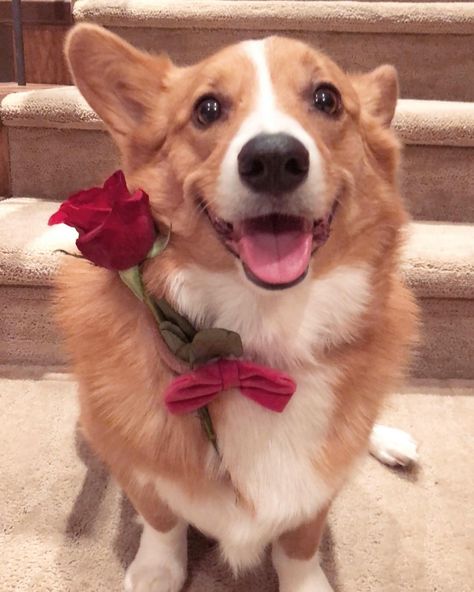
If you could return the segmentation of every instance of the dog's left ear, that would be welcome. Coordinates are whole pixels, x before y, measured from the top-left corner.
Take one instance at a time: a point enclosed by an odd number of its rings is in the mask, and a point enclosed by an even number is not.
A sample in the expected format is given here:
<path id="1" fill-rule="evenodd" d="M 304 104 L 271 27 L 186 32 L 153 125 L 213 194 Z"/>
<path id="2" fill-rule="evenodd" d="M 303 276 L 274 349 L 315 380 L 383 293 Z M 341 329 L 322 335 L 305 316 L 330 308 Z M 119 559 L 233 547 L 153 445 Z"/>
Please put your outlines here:
<path id="1" fill-rule="evenodd" d="M 89 24 L 80 24 L 73 28 L 67 38 L 65 51 L 75 83 L 89 104 L 104 121 L 112 134 L 119 143 L 133 134 L 137 127 L 145 125 L 152 121 L 158 98 L 163 89 L 165 76 L 173 66 L 168 56 L 154 56 L 138 50 L 112 33 L 98 26 Z"/>
<path id="2" fill-rule="evenodd" d="M 393 118 L 395 111 L 399 94 L 399 88 L 397 71 L 392 65 L 383 65 L 368 73 L 360 75 L 352 75 L 351 80 L 359 96 L 361 104 L 362 110 L 367 112 L 381 121 L 384 126 L 389 127 Z"/>

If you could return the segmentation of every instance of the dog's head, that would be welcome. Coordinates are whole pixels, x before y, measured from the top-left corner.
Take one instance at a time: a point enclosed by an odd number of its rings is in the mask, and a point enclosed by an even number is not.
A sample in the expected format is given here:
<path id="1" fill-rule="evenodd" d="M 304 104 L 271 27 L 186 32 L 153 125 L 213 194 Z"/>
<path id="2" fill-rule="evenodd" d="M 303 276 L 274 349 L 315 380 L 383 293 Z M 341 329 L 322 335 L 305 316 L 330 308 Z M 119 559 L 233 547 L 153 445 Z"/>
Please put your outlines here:
<path id="1" fill-rule="evenodd" d="M 394 68 L 385 65 L 366 75 L 348 76 L 324 54 L 294 40 L 274 37 L 261 41 L 248 41 L 225 49 L 192 67 L 176 67 L 166 56 L 154 56 L 138 51 L 111 33 L 93 25 L 80 25 L 68 36 L 67 53 L 76 84 L 95 111 L 101 116 L 119 146 L 129 185 L 142 188 L 149 194 L 156 219 L 172 220 L 173 232 L 171 248 L 182 263 L 188 261 L 215 270 L 231 270 L 265 290 L 288 288 L 335 265 L 361 257 L 367 260 L 381 252 L 380 245 L 397 231 L 403 217 L 396 189 L 398 146 L 389 129 L 399 91 Z"/>

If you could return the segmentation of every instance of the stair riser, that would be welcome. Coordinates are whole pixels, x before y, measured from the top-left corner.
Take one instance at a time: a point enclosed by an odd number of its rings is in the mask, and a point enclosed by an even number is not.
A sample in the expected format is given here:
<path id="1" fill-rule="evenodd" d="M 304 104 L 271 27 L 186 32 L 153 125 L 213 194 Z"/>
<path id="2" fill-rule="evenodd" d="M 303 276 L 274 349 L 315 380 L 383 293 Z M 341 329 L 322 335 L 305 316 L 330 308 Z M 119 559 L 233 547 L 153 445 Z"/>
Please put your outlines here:
<path id="1" fill-rule="evenodd" d="M 52 288 L 41 287 L 11 286 L 0 286 L 0 364 L 18 364 L 32 366 L 59 366 L 64 364 L 65 357 L 60 344 L 60 339 L 52 318 L 51 301 L 53 292 Z"/>
<path id="2" fill-rule="evenodd" d="M 474 349 L 474 300 L 450 299 L 421 299 L 421 342 L 413 360 L 413 373 L 414 377 L 433 378 L 474 378 L 474 365 L 472 361 L 472 353 Z"/>
<path id="3" fill-rule="evenodd" d="M 60 340 L 52 318 L 51 301 L 53 290 L 49 288 L 2 286 L 0 290 L 0 365 L 61 366 L 65 364 L 65 357 L 61 349 Z M 423 325 L 422 332 L 422 343 L 413 358 L 412 369 L 413 376 L 427 378 L 449 378 L 474 379 L 474 366 L 467 352 L 474 350 L 474 301 L 467 300 L 421 299 Z"/>
<path id="4" fill-rule="evenodd" d="M 104 132 L 96 130 L 61 129 L 25 127 L 13 127 L 8 129 L 11 159 L 12 196 L 31 196 L 62 200 L 74 192 L 100 183 L 120 165 L 117 152 L 109 136 Z M 468 194 L 474 190 L 469 178 L 474 168 L 474 148 L 461 148 L 445 146 L 412 146 L 405 147 L 402 179 L 403 193 L 414 218 L 444 221 L 474 222 L 474 196 Z"/>
<path id="5" fill-rule="evenodd" d="M 400 77 L 402 96 L 408 98 L 460 101 L 474 101 L 474 86 L 468 83 L 474 70 L 474 35 L 375 33 L 363 33 L 259 30 L 217 29 L 194 30 L 190 29 L 162 29 L 139 27 L 107 27 L 138 47 L 154 51 L 165 51 L 179 64 L 191 64 L 225 46 L 242 40 L 260 38 L 275 34 L 293 37 L 313 45 L 329 54 L 343 68 L 350 71 L 366 71 L 383 63 L 390 63 L 397 67 Z"/>
<path id="6" fill-rule="evenodd" d="M 87 130 L 19 127 L 9 129 L 11 187 L 13 196 L 31 196 L 62 200 L 78 190 L 99 184 L 117 168 L 118 158 L 117 151 L 109 136 L 104 131 Z"/>
<path id="7" fill-rule="evenodd" d="M 474 170 L 474 147 L 427 146 L 413 145 L 405 147 L 403 156 L 401 177 L 402 181 L 402 191 L 414 219 L 424 220 L 457 222 L 474 222 L 474 185 L 472 181 L 472 174 Z"/>

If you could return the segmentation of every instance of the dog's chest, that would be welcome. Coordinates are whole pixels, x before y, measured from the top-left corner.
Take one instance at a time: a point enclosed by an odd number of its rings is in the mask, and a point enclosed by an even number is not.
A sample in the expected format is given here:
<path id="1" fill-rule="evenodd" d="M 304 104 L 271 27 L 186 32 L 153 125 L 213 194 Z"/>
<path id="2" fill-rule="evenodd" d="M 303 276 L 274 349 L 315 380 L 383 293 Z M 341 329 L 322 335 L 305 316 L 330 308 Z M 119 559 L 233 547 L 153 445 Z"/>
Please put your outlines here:
<path id="1" fill-rule="evenodd" d="M 336 371 L 317 363 L 317 352 L 351 338 L 369 301 L 368 269 L 363 266 L 342 266 L 318 280 L 306 281 L 290 290 L 271 292 L 256 289 L 236 271 L 231 273 L 217 273 L 196 267 L 189 267 L 176 273 L 170 284 L 171 296 L 177 308 L 198 327 L 222 327 L 239 333 L 244 346 L 244 357 L 287 372 L 296 380 L 298 389 L 283 414 L 272 413 L 245 399 L 238 392 L 227 394 L 218 428 L 220 444 L 227 468 L 247 483 L 255 480 L 255 490 L 281 478 L 277 476 L 279 470 L 288 472 L 303 470 L 305 451 L 312 450 L 325 435 L 332 407 L 332 392 Z M 281 479 L 280 489 L 287 490 L 286 479 Z"/>
<path id="2" fill-rule="evenodd" d="M 204 495 L 197 494 L 190 496 L 176 484 L 161 478 L 155 479 L 158 493 L 175 513 L 205 533 L 219 541 L 221 549 L 228 562 L 235 568 L 251 565 L 270 542 L 288 530 L 315 516 L 327 503 L 333 492 L 318 473 L 315 462 L 319 446 L 328 428 L 332 406 L 332 400 L 328 377 L 311 375 L 304 377 L 297 374 L 298 389 L 284 413 L 279 414 L 263 409 L 237 392 L 227 392 L 225 405 L 215 426 L 219 445 L 220 461 L 210 446 L 209 459 L 211 467 L 221 463 L 220 477 Z"/>
<path id="3" fill-rule="evenodd" d="M 189 268 L 177 273 L 170 285 L 171 295 L 177 309 L 199 327 L 221 327 L 238 332 L 242 339 L 245 357 L 287 372 L 297 382 L 297 390 L 284 412 L 280 414 L 269 411 L 246 399 L 238 391 L 226 392 L 224 401 L 219 401 L 218 420 L 215 425 L 224 469 L 228 472 L 236 489 L 254 510 L 253 518 L 240 508 L 231 489 L 223 487 L 213 500 L 192 504 L 175 491 L 170 492 L 171 503 L 180 505 L 179 512 L 198 527 L 219 538 L 229 529 L 240 533 L 241 538 L 250 541 L 256 530 L 269 537 L 313 515 L 327 502 L 330 491 L 317 471 L 315 460 L 329 428 L 334 404 L 333 390 L 338 370 L 318 363 L 315 352 L 350 338 L 359 318 L 369 301 L 368 272 L 365 267 L 343 267 L 315 283 L 307 282 L 286 292 L 264 293 L 246 285 L 238 273 L 219 274 L 196 268 Z"/>
<path id="4" fill-rule="evenodd" d="M 216 429 L 222 466 L 228 472 L 234 486 L 255 511 L 256 517 L 267 524 L 276 523 L 291 516 L 301 519 L 312 515 L 324 504 L 329 491 L 316 469 L 316 458 L 327 433 L 333 408 L 333 398 L 330 372 L 317 373 L 315 368 L 314 374 L 300 371 L 292 374 L 298 386 L 295 394 L 283 413 L 279 414 L 263 408 L 245 398 L 237 391 L 226 393 L 226 399 L 221 408 Z"/>
<path id="5" fill-rule="evenodd" d="M 307 280 L 289 290 L 270 292 L 256 288 L 243 277 L 243 272 L 238 268 L 233 272 L 221 273 L 213 272 L 197 266 L 190 266 L 175 273 L 169 283 L 170 295 L 179 312 L 188 317 L 194 325 L 201 328 L 220 327 L 237 332 L 241 337 L 244 347 L 244 355 L 253 360 L 283 370 L 288 370 L 313 363 L 317 354 L 326 348 L 352 339 L 358 328 L 360 319 L 370 302 L 370 268 L 360 264 L 355 266 L 341 265 L 318 280 Z"/>

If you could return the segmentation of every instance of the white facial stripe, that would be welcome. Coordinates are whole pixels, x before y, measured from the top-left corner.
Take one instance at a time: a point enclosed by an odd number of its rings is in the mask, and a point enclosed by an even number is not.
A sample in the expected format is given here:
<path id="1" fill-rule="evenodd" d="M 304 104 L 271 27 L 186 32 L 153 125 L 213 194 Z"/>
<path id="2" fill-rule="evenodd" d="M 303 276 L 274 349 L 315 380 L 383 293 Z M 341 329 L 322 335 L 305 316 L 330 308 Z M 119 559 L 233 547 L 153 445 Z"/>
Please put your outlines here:
<path id="1" fill-rule="evenodd" d="M 258 133 L 263 132 L 274 133 L 281 130 L 278 119 L 279 114 L 276 108 L 276 104 L 273 87 L 265 53 L 265 41 L 249 41 L 244 43 L 244 48 L 248 56 L 252 61 L 256 69 L 258 89 L 256 108 L 251 117 L 258 120 L 260 128 Z"/>
<path id="2" fill-rule="evenodd" d="M 266 40 L 242 42 L 242 47 L 255 67 L 257 89 L 256 98 L 253 110 L 243 122 L 238 132 L 230 144 L 222 164 L 218 186 L 219 214 L 222 218 L 232 221 L 244 217 L 262 215 L 272 212 L 272 206 L 268 200 L 256 200 L 253 192 L 243 185 L 238 174 L 238 156 L 243 146 L 251 139 L 261 133 L 286 133 L 298 139 L 307 148 L 310 159 L 310 167 L 307 179 L 294 193 L 286 211 L 291 214 L 311 213 L 315 219 L 325 214 L 323 200 L 317 198 L 324 193 L 324 177 L 320 153 L 313 139 L 296 119 L 278 109 L 265 49 Z"/>
<path id="3" fill-rule="evenodd" d="M 303 143 L 310 154 L 310 162 L 316 165 L 320 163 L 320 156 L 314 141 L 297 120 L 277 108 L 275 94 L 267 61 L 265 49 L 265 40 L 260 41 L 249 41 L 244 43 L 245 50 L 255 66 L 257 77 L 258 91 L 255 109 L 243 124 L 239 135 L 244 131 L 249 134 L 245 141 L 260 133 L 274 133 L 285 132 L 295 137 Z"/>

